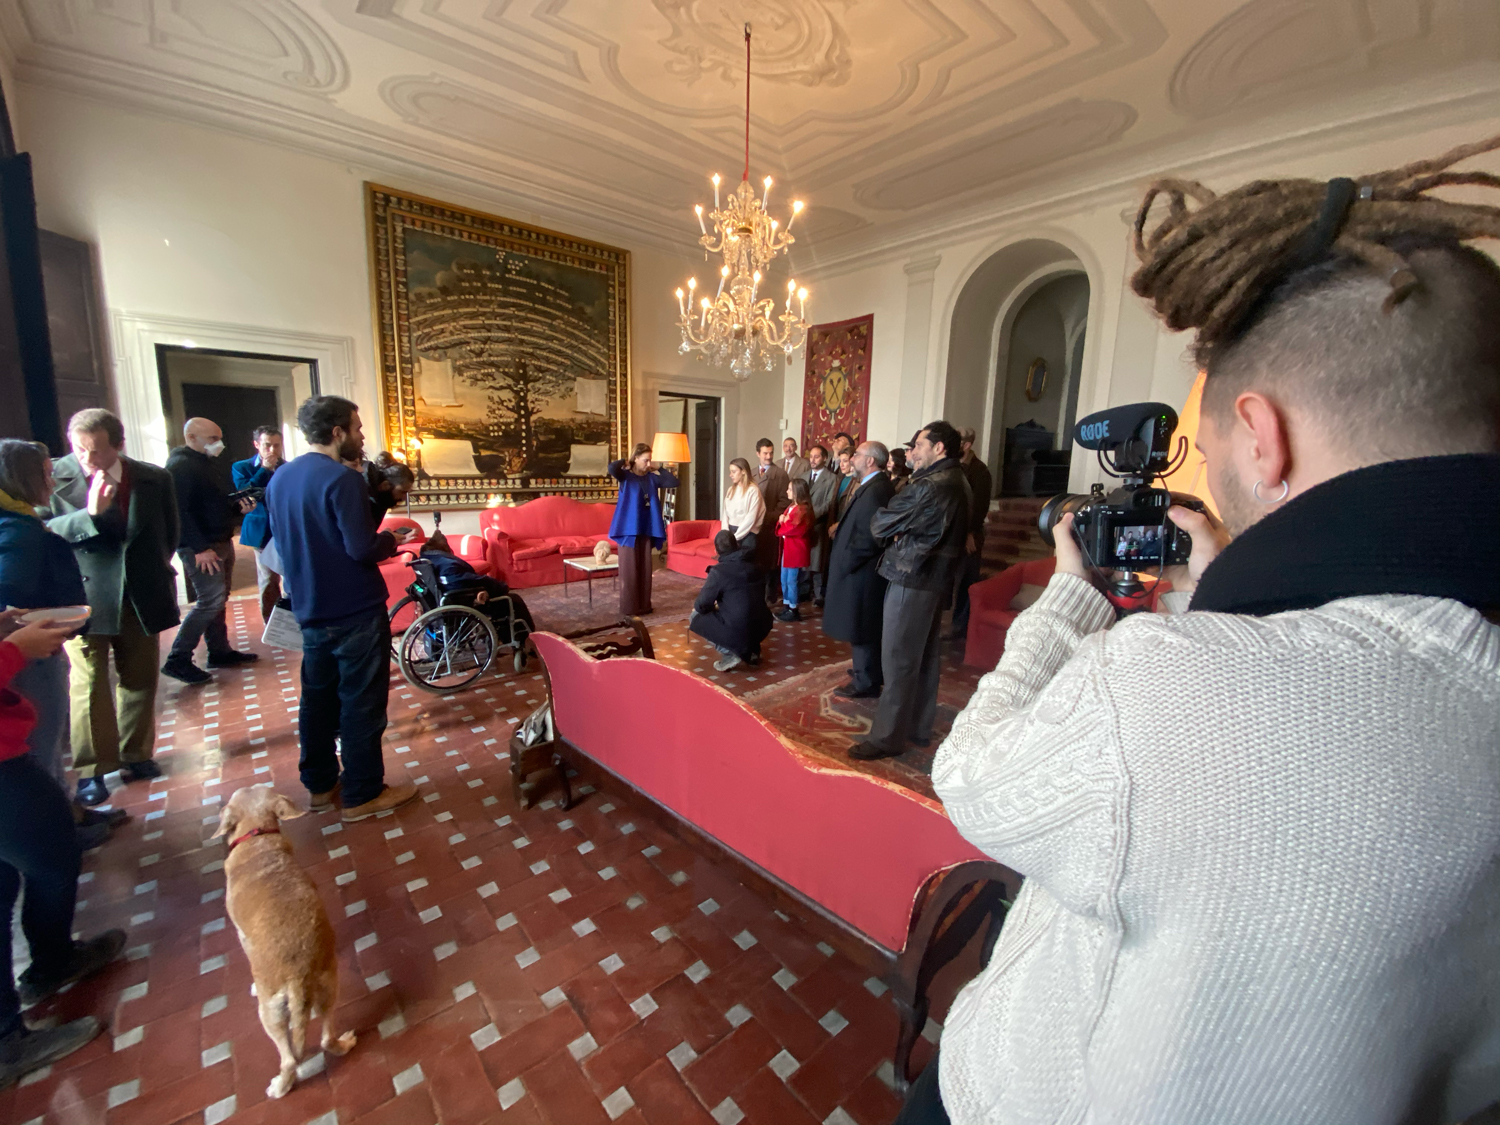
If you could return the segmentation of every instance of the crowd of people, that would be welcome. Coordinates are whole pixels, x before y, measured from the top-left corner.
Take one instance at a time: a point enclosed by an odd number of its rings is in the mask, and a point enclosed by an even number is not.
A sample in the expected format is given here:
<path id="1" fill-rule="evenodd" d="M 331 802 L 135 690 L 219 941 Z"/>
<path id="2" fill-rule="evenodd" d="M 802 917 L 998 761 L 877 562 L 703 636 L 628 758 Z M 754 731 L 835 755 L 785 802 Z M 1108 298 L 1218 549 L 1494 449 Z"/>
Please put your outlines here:
<path id="1" fill-rule="evenodd" d="M 942 616 L 953 607 L 952 638 L 962 640 L 967 627 L 969 588 L 979 576 L 993 477 L 973 450 L 975 433 L 939 420 L 922 428 L 900 452 L 899 462 L 882 442 L 855 444 L 849 433 L 836 433 L 828 445 L 812 444 L 802 456 L 795 438 L 784 438 L 779 455 L 770 438 L 757 442 L 755 466 L 740 457 L 731 462 L 715 548 L 717 560 L 695 602 L 689 628 L 716 646 L 720 656 L 713 666 L 720 672 L 759 664 L 760 646 L 775 621 L 801 621 L 801 607 L 809 602 L 824 610 L 822 626 L 828 637 L 849 643 L 854 653 L 849 683 L 836 690 L 847 698 L 879 698 L 871 735 L 851 749 L 853 757 L 869 760 L 900 755 L 912 746 L 930 746 L 937 701 Z"/>
<path id="2" fill-rule="evenodd" d="M 0 440 L 0 606 L 0 715 L 0 916 L 9 917 L 25 881 L 21 926 L 32 960 L 15 988 L 8 965 L 0 980 L 0 1088 L 87 1043 L 101 1028 L 89 1017 L 51 1028 L 27 1029 L 20 1011 L 111 963 L 125 946 L 122 930 L 75 941 L 72 924 L 81 854 L 102 844 L 129 815 L 110 806 L 109 774 L 126 784 L 162 776 L 153 758 L 159 674 L 196 686 L 258 657 L 231 647 L 225 615 L 235 567 L 234 536 L 254 551 L 262 615 L 287 607 L 301 628 L 300 774 L 316 811 L 340 804 L 344 821 L 363 820 L 414 799 L 415 784 L 386 785 L 380 742 L 386 726 L 390 644 L 386 587 L 378 568 L 412 532 L 378 530 L 383 516 L 403 500 L 414 479 L 407 466 L 385 454 L 366 461 L 358 407 L 341 397 L 315 396 L 302 404 L 296 421 L 310 452 L 287 462 L 279 429 L 255 430 L 253 456 L 219 471 L 223 432 L 212 419 L 190 418 L 164 469 L 126 456 L 123 423 L 106 409 L 85 409 L 67 421 L 68 455 L 54 461 L 39 443 Z M 509 592 L 453 556 L 440 532 L 422 547 L 445 589 L 464 589 L 481 605 Z M 159 635 L 177 626 L 166 661 L 161 663 Z M 176 560 L 191 607 L 180 615 Z M 524 606 L 513 595 L 505 600 L 531 626 Z M 70 756 L 78 781 L 70 792 L 66 773 Z M 206 670 L 194 662 L 200 644 L 207 648 Z"/>

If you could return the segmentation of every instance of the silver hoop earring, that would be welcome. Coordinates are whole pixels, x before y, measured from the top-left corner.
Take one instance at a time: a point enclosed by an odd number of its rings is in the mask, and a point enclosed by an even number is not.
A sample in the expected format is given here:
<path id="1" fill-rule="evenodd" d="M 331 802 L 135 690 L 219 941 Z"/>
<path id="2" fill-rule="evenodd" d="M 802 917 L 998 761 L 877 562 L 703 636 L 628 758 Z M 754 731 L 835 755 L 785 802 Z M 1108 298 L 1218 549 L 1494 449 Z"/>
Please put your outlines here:
<path id="1" fill-rule="evenodd" d="M 1254 484 L 1252 491 L 1254 498 L 1259 502 L 1265 504 L 1273 504 L 1285 500 L 1289 492 L 1289 482 L 1284 480 L 1281 484 L 1281 491 L 1279 495 L 1273 498 L 1269 499 L 1262 497 L 1261 492 L 1261 483 L 1258 479 Z"/>

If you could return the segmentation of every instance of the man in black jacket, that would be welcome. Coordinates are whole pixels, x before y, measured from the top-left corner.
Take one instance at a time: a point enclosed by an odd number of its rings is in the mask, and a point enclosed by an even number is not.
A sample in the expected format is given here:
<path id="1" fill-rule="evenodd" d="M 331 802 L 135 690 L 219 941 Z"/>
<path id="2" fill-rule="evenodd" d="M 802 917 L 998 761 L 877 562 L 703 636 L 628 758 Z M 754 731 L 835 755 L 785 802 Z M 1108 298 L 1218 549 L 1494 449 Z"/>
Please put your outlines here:
<path id="1" fill-rule="evenodd" d="M 886 683 L 868 739 L 850 749 L 851 757 L 866 760 L 896 756 L 906 751 L 908 741 L 924 747 L 930 743 L 935 718 L 940 669 L 939 638 L 941 616 L 962 558 L 969 529 L 971 496 L 958 461 L 960 441 L 957 431 L 946 421 L 937 421 L 920 430 L 910 454 L 914 472 L 907 486 L 872 520 L 871 531 L 876 540 L 888 544 L 877 570 L 889 583 L 883 606 L 881 661 Z"/>
<path id="2" fill-rule="evenodd" d="M 722 530 L 713 539 L 719 561 L 709 569 L 690 617 L 689 628 L 715 645 L 722 657 L 713 666 L 720 671 L 728 671 L 744 663 L 759 665 L 761 643 L 772 629 L 772 616 L 764 600 L 765 576 L 755 560 L 755 548 L 746 548 L 730 531 Z"/>
<path id="3" fill-rule="evenodd" d="M 888 581 L 877 571 L 883 548 L 870 532 L 873 518 L 894 497 L 894 485 L 886 471 L 888 452 L 884 444 L 868 441 L 859 446 L 852 460 L 854 493 L 832 543 L 822 628 L 829 638 L 851 643 L 853 662 L 852 683 L 834 691 L 847 698 L 865 698 L 879 696 L 884 682 L 880 656 L 883 610 Z"/>
<path id="4" fill-rule="evenodd" d="M 228 483 L 212 462 L 225 448 L 220 427 L 206 418 L 192 418 L 184 425 L 184 444 L 171 451 L 166 466 L 175 483 L 181 528 L 178 555 L 195 604 L 183 620 L 161 672 L 189 684 L 201 684 L 212 678 L 192 662 L 200 638 L 207 642 L 209 667 L 232 666 L 257 660 L 255 653 L 236 651 L 230 646 L 225 617 L 234 561 L 235 515 L 252 510 L 255 501 L 231 502 Z"/>
<path id="5" fill-rule="evenodd" d="M 968 538 L 963 559 L 957 574 L 950 638 L 962 644 L 966 639 L 970 611 L 969 588 L 980 578 L 986 525 L 993 485 L 993 477 L 987 466 L 972 451 L 977 432 L 971 427 L 965 427 L 960 432 L 961 450 L 960 467 L 970 487 L 971 503 Z"/>

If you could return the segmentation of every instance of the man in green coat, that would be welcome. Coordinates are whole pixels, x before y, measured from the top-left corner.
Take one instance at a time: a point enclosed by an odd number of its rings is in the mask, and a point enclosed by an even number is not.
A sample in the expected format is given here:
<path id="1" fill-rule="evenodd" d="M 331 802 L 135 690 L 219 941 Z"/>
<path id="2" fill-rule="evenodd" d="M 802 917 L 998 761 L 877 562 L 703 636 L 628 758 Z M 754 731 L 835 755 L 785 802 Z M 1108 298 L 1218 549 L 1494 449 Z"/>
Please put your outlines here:
<path id="1" fill-rule="evenodd" d="M 75 413 L 67 427 L 73 453 L 54 463 L 55 486 L 47 526 L 71 543 L 82 574 L 91 612 L 87 634 L 66 643 L 70 662 L 71 738 L 79 801 L 94 806 L 109 799 L 103 775 L 120 768 L 126 781 L 156 778 L 162 771 L 152 760 L 159 658 L 158 633 L 179 624 L 177 589 L 171 562 L 179 540 L 179 518 L 173 479 L 164 469 L 123 456 L 124 434 L 120 418 L 100 408 Z M 111 696 L 108 664 L 112 652 L 119 686 Z"/>

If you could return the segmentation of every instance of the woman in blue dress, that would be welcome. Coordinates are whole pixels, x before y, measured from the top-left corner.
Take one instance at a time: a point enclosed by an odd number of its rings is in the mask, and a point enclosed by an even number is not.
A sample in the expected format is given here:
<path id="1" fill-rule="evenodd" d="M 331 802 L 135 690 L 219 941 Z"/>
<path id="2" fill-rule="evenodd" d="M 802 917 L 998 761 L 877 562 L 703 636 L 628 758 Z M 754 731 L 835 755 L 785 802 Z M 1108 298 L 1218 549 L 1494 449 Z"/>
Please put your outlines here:
<path id="1" fill-rule="evenodd" d="M 620 483 L 617 504 L 608 535 L 619 547 L 620 612 L 624 616 L 641 616 L 652 612 L 652 548 L 664 546 L 666 536 L 661 497 L 661 489 L 678 487 L 678 478 L 666 468 L 652 467 L 650 446 L 640 442 L 629 459 L 611 463 L 607 472 Z"/>

